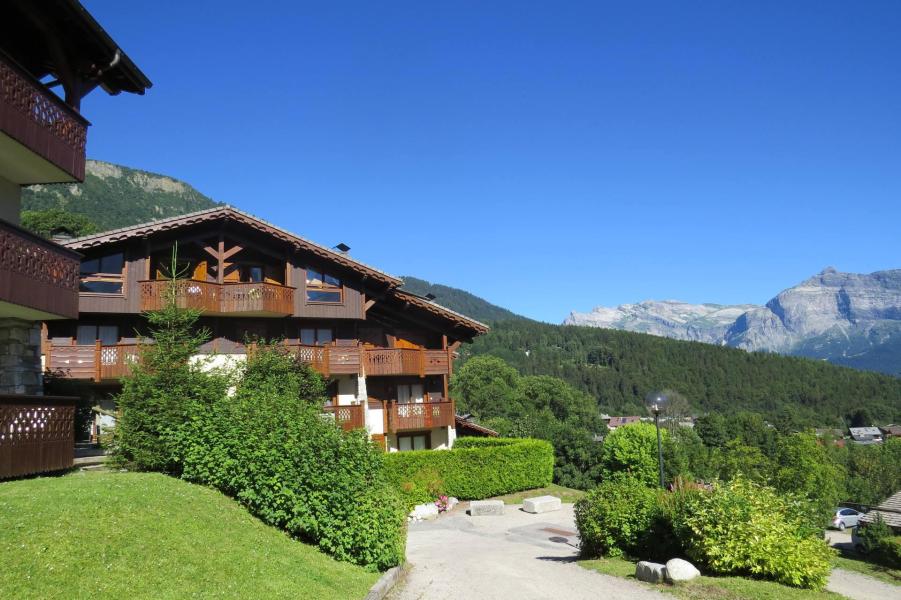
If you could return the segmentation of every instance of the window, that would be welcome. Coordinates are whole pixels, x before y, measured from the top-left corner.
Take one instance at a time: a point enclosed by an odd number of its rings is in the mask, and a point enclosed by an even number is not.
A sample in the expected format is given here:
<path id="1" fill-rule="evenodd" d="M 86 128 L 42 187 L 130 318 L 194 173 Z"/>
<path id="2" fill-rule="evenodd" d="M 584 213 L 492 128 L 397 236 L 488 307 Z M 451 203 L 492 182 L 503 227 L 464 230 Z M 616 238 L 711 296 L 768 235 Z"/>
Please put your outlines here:
<path id="1" fill-rule="evenodd" d="M 419 433 L 417 434 L 400 434 L 397 436 L 398 448 L 399 451 L 421 450 L 430 449 L 430 434 L 426 433 Z"/>
<path id="2" fill-rule="evenodd" d="M 80 281 L 79 290 L 85 292 L 107 294 L 122 294 L 123 285 L 124 255 L 122 252 L 83 260 L 80 267 Z"/>
<path id="3" fill-rule="evenodd" d="M 397 395 L 398 403 L 402 404 L 417 403 L 423 403 L 424 399 L 423 392 L 423 384 L 397 384 Z"/>
<path id="4" fill-rule="evenodd" d="M 306 298 L 308 302 L 321 303 L 341 303 L 343 300 L 343 288 L 340 279 L 326 273 L 323 273 L 314 269 L 308 268 L 306 280 Z"/>
<path id="5" fill-rule="evenodd" d="M 118 326 L 112 325 L 78 325 L 76 343 L 79 345 L 94 345 L 98 340 L 104 345 L 114 345 L 118 343 L 119 339 Z"/>
<path id="6" fill-rule="evenodd" d="M 325 328 L 300 328 L 300 343 L 304 345 L 325 345 L 331 343 L 333 339 L 333 333 L 331 329 Z"/>

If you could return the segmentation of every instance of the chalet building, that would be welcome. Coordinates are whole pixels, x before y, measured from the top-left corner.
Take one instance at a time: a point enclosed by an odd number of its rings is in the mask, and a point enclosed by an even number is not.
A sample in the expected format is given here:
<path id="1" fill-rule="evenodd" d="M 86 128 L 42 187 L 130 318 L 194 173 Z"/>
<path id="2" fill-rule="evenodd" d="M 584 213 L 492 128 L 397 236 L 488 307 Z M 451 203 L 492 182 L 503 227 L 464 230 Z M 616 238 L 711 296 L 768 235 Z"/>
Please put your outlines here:
<path id="1" fill-rule="evenodd" d="M 57 378 L 86 382 L 98 399 L 117 389 L 121 377 L 127 373 L 147 332 L 143 312 L 162 307 L 165 288 L 171 283 L 173 252 L 176 248 L 177 298 L 179 305 L 202 310 L 201 323 L 213 336 L 201 350 L 219 364 L 244 359 L 256 340 L 276 340 L 328 378 L 330 400 L 326 408 L 345 429 L 364 428 L 389 451 L 451 447 L 455 437 L 455 409 L 447 390 L 454 354 L 459 345 L 488 330 L 485 325 L 401 289 L 402 280 L 351 258 L 346 252 L 324 247 L 231 207 L 221 207 L 72 240 L 65 246 L 82 254 L 78 278 L 79 317 L 47 322 L 43 346 L 45 367 Z"/>
<path id="2" fill-rule="evenodd" d="M 152 84 L 92 17 L 76 0 L 9 0 L 0 4 L 0 368 L 0 394 L 41 394 L 40 321 L 77 318 L 79 254 L 19 228 L 22 185 L 83 181 L 85 170 L 85 149 L 89 123 L 80 112 L 81 99 L 99 86 L 111 95 L 126 92 L 141 94 Z"/>

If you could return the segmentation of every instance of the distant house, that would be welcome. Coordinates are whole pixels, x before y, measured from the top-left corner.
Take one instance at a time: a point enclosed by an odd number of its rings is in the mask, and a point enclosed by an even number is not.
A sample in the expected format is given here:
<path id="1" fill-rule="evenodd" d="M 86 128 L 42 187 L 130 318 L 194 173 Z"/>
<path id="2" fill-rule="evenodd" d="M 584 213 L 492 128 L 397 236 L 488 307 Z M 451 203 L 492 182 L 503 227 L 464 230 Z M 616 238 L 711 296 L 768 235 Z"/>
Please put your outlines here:
<path id="1" fill-rule="evenodd" d="M 853 427 L 849 429 L 852 440 L 858 444 L 874 444 L 881 443 L 883 439 L 881 430 L 877 427 Z"/>
<path id="2" fill-rule="evenodd" d="M 876 521 L 877 516 L 897 533 L 901 533 L 901 491 L 899 491 L 879 505 L 860 518 L 860 523 L 872 523 Z"/>
<path id="3" fill-rule="evenodd" d="M 901 437 L 901 425 L 889 425 L 884 427 L 880 427 L 881 432 L 882 432 L 885 439 L 896 437 Z"/>
<path id="4" fill-rule="evenodd" d="M 489 428 L 480 425 L 472 421 L 472 415 L 461 415 L 457 414 L 455 417 L 455 423 L 456 437 L 498 437 L 499 433 Z"/>
<path id="5" fill-rule="evenodd" d="M 612 431 L 620 427 L 631 424 L 640 422 L 640 416 L 611 416 L 607 422 L 608 429 Z"/>

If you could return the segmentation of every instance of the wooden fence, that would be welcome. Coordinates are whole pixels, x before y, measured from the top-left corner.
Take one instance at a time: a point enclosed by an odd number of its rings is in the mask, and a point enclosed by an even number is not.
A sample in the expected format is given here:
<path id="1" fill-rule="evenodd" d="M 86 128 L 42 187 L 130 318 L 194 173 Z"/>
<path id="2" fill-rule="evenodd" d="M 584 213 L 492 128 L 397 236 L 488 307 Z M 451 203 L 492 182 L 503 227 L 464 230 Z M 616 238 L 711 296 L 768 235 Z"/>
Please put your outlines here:
<path id="1" fill-rule="evenodd" d="M 66 397 L 11 395 L 0 395 L 0 479 L 29 475 L 72 468 L 74 456 L 74 418 L 76 398 Z"/>

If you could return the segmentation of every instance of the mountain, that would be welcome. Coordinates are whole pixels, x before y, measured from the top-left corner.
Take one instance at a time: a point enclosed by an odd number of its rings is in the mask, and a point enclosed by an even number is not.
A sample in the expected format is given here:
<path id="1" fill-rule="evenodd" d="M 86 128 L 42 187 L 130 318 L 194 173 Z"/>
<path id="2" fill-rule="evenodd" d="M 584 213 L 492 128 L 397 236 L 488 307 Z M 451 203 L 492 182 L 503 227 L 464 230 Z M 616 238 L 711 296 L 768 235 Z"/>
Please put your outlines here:
<path id="1" fill-rule="evenodd" d="M 102 231 L 179 215 L 220 205 L 186 183 L 170 177 L 100 161 L 87 160 L 85 182 L 78 184 L 35 185 L 22 190 L 22 210 L 36 211 L 56 208 L 86 216 Z"/>
<path id="2" fill-rule="evenodd" d="M 563 323 L 569 325 L 582 325 L 647 333 L 676 339 L 699 341 L 749 350 L 775 352 L 826 360 L 838 364 L 901 376 L 901 270 L 881 271 L 869 274 L 843 273 L 828 267 L 820 273 L 778 294 L 764 306 L 747 305 L 725 306 L 706 304 L 697 305 L 673 301 L 649 301 L 612 308 L 598 307 L 587 313 L 572 312 Z"/>
<path id="3" fill-rule="evenodd" d="M 403 276 L 404 284 L 402 288 L 407 291 L 423 296 L 433 294 L 437 303 L 475 319 L 487 323 L 514 320 L 525 320 L 526 318 L 509 310 L 493 304 L 479 297 L 460 289 L 433 283 L 410 276 Z"/>

